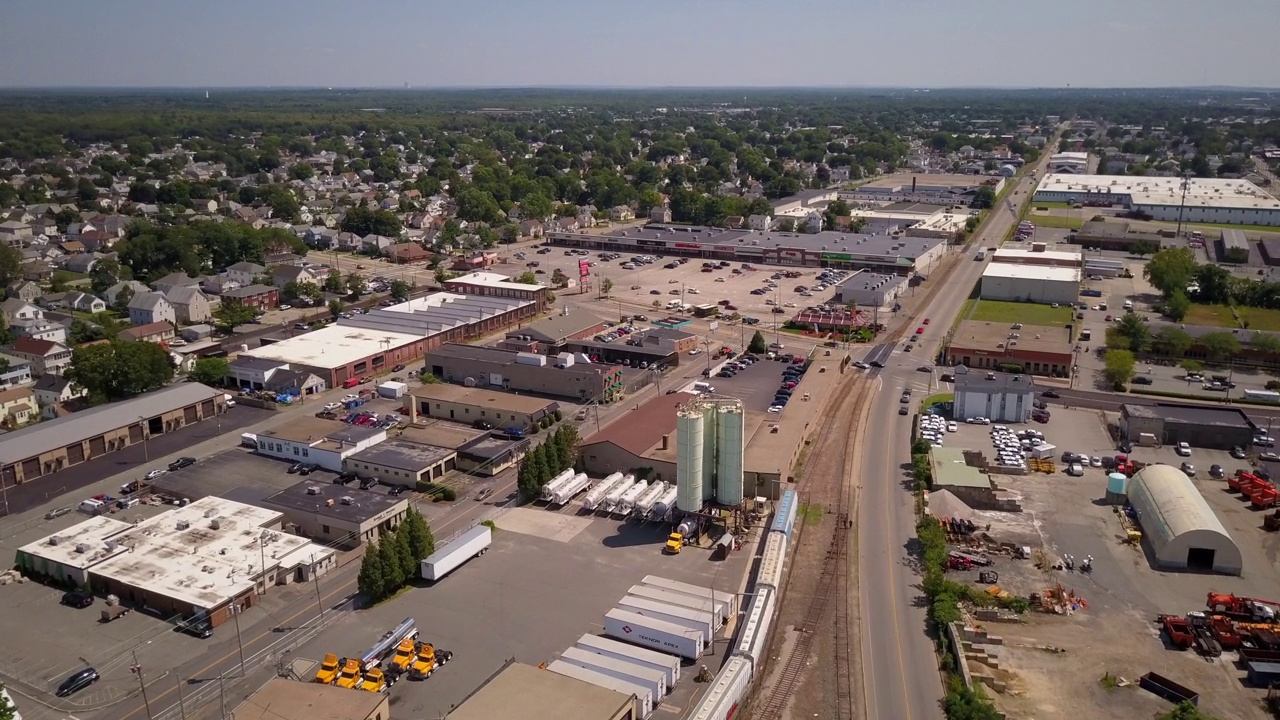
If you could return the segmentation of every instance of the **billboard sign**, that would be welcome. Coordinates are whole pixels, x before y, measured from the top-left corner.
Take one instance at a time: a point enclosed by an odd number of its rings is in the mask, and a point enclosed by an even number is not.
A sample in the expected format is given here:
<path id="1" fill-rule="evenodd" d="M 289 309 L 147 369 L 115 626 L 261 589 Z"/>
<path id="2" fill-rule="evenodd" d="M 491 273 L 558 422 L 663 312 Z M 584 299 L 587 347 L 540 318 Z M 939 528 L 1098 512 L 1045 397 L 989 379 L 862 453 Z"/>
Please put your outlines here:
<path id="1" fill-rule="evenodd" d="M 579 268 L 579 275 L 580 279 L 586 279 L 590 274 L 590 270 L 589 272 L 590 265 L 589 261 L 584 260 L 580 260 L 578 264 Z"/>

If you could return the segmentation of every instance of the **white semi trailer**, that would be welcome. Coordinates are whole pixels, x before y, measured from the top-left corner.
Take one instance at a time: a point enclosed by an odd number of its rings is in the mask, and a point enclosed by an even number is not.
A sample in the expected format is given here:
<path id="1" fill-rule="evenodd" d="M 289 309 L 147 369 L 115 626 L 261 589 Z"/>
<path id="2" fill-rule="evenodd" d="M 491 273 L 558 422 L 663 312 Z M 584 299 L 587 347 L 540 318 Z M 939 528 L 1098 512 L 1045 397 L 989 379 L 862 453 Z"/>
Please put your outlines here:
<path id="1" fill-rule="evenodd" d="M 567 469 L 556 475 L 542 487 L 541 496 L 541 500 L 549 502 L 552 498 L 556 490 L 566 483 L 571 481 L 575 476 L 573 469 Z"/>
<path id="2" fill-rule="evenodd" d="M 649 485 L 647 480 L 640 480 L 628 490 L 624 493 L 612 510 L 613 513 L 617 514 L 626 515 L 632 510 L 637 499 L 645 492 Z"/>
<path id="3" fill-rule="evenodd" d="M 663 495 L 667 492 L 667 483 L 663 481 L 658 481 L 651 485 L 639 496 L 635 502 L 632 514 L 636 517 L 643 519 L 647 516 L 655 502 Z"/>
<path id="4" fill-rule="evenodd" d="M 665 674 L 668 691 L 678 683 L 681 673 L 681 661 L 677 656 L 640 647 L 610 638 L 586 634 L 576 642 L 575 647 L 590 652 L 661 670 Z"/>
<path id="5" fill-rule="evenodd" d="M 424 579 L 431 581 L 437 581 L 470 559 L 487 551 L 492 541 L 492 534 L 490 528 L 484 525 L 477 525 L 446 543 L 439 549 L 421 562 L 421 572 Z"/>
<path id="6" fill-rule="evenodd" d="M 607 636 L 659 651 L 670 653 L 693 660 L 701 656 L 705 648 L 701 633 L 692 629 L 655 618 L 646 617 L 615 607 L 604 616 L 604 631 Z"/>
<path id="7" fill-rule="evenodd" d="M 551 505 L 563 506 L 579 493 L 589 488 L 591 484 L 590 479 L 586 473 L 579 473 L 574 476 L 572 480 L 563 484 L 554 492 L 550 502 Z"/>
<path id="8" fill-rule="evenodd" d="M 623 482 L 624 478 L 623 473 L 613 473 L 606 477 L 589 490 L 583 501 L 584 510 L 592 511 L 598 508 L 604 499 L 615 487 Z"/>

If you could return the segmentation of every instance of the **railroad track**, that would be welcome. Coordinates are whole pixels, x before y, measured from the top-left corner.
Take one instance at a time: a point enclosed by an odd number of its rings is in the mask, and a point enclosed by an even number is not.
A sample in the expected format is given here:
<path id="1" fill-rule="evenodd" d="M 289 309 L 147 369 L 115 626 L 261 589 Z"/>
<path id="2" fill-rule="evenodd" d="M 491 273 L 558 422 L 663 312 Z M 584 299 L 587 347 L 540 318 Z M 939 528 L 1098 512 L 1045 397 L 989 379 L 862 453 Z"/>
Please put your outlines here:
<path id="1" fill-rule="evenodd" d="M 831 529 L 817 581 L 802 620 L 796 628 L 797 638 L 784 659 L 773 686 L 752 710 L 751 717 L 757 720 L 778 720 L 790 699 L 804 680 L 814 642 L 823 626 L 829 608 L 836 609 L 835 630 L 836 661 L 830 668 L 836 675 L 838 720 L 848 720 L 853 717 L 853 698 L 851 686 L 851 660 L 849 656 L 849 622 L 848 533 L 851 526 L 848 489 L 845 483 L 854 418 L 858 415 L 856 411 L 870 391 L 871 379 L 863 374 L 841 384 L 827 415 L 831 420 L 819 434 L 809 457 L 816 459 L 806 467 L 798 490 L 808 495 L 809 505 L 823 504 L 834 522 L 824 524 Z M 788 595 L 794 581 L 791 575 L 787 584 Z M 807 537 L 814 529 L 802 530 L 802 536 Z"/>

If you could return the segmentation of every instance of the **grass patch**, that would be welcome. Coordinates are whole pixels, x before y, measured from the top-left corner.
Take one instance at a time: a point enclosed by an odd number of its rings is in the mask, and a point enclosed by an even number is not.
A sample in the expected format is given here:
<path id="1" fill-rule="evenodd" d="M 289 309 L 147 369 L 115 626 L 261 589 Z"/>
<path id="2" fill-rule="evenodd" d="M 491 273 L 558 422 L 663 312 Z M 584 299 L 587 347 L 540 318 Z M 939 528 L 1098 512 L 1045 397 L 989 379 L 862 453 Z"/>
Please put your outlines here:
<path id="1" fill-rule="evenodd" d="M 806 525 L 815 525 L 820 524 L 825 514 L 824 508 L 817 505 L 808 504 L 799 506 L 797 514 Z"/>
<path id="2" fill-rule="evenodd" d="M 1057 308 L 1043 304 L 985 300 L 981 300 L 976 302 L 967 318 L 976 321 L 1007 323 L 1022 323 L 1026 325 L 1061 326 L 1071 322 L 1072 318 L 1072 309 L 1063 305 Z M 964 310 L 970 310 L 967 306 Z"/>
<path id="3" fill-rule="evenodd" d="M 1218 305 L 1192 304 L 1183 321 L 1187 324 L 1229 328 L 1236 328 L 1237 324 L 1228 306 Z"/>
<path id="4" fill-rule="evenodd" d="M 492 531 L 497 531 L 496 523 L 492 520 L 484 520 L 479 524 L 486 526 Z"/>
<path id="5" fill-rule="evenodd" d="M 1082 218 L 1032 213 L 1029 219 L 1038 227 L 1043 227 L 1076 230 L 1080 229 L 1084 221 Z"/>
<path id="6" fill-rule="evenodd" d="M 1183 223 L 1192 227 L 1221 228 L 1237 229 L 1243 231 L 1266 232 L 1275 233 L 1280 232 L 1280 227 L 1274 226 L 1242 224 L 1216 223 Z"/>
<path id="7" fill-rule="evenodd" d="M 954 402 L 954 393 L 939 393 L 924 398 L 922 407 L 926 409 L 938 403 L 943 403 Z"/>
<path id="8" fill-rule="evenodd" d="M 1252 330 L 1275 331 L 1280 331 L 1280 310 L 1263 308 L 1245 307 L 1237 307 L 1236 311 L 1240 316 L 1242 321 Z"/>

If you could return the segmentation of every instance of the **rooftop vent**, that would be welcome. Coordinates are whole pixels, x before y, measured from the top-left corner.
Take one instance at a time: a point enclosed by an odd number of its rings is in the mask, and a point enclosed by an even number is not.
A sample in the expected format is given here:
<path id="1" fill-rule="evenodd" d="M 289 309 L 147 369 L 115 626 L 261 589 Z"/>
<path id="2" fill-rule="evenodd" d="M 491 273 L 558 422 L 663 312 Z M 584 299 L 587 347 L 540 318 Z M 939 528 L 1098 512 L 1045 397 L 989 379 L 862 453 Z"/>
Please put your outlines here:
<path id="1" fill-rule="evenodd" d="M 219 552 L 219 555 L 226 555 L 226 548 L 220 548 L 218 552 Z"/>
<path id="2" fill-rule="evenodd" d="M 309 495 L 320 495 L 321 491 L 320 487 L 316 486 L 308 486 L 305 492 Z"/>
<path id="3" fill-rule="evenodd" d="M 78 543 L 75 548 L 75 552 L 82 554 L 89 552 L 91 548 L 89 544 L 83 543 Z"/>
<path id="4" fill-rule="evenodd" d="M 177 522 L 176 527 L 177 530 L 184 530 L 189 529 L 190 525 L 189 521 L 185 520 L 181 520 Z"/>
<path id="5" fill-rule="evenodd" d="M 58 536 L 55 535 L 48 538 L 48 544 L 52 546 L 56 546 L 60 544 L 62 539 Z"/>
<path id="6" fill-rule="evenodd" d="M 210 521 L 209 525 L 210 529 L 217 530 L 221 528 L 221 518 L 215 518 Z"/>

